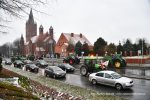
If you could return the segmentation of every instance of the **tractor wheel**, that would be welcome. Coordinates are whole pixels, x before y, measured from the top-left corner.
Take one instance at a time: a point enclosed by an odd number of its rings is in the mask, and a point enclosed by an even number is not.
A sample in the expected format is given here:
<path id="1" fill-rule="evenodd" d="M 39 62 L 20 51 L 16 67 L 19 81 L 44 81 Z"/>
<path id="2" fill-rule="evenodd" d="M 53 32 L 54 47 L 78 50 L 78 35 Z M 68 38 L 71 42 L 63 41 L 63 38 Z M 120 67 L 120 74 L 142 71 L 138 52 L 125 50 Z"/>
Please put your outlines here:
<path id="1" fill-rule="evenodd" d="M 88 70 L 86 66 L 81 66 L 80 71 L 80 72 L 82 76 L 86 76 L 88 74 Z"/>
<path id="2" fill-rule="evenodd" d="M 115 68 L 120 68 L 121 66 L 121 62 L 118 60 L 117 59 L 114 63 Z"/>

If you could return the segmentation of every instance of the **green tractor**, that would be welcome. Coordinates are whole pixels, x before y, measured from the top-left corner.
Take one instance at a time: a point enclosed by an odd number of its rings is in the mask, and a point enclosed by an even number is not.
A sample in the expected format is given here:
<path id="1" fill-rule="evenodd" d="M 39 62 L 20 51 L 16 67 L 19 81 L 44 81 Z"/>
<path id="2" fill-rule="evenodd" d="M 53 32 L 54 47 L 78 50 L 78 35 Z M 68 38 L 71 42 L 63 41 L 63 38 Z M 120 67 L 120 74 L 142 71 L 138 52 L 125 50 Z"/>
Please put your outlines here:
<path id="1" fill-rule="evenodd" d="M 81 75 L 85 76 L 89 73 L 96 72 L 102 70 L 104 70 L 106 67 L 99 63 L 98 64 L 98 59 L 94 57 L 88 57 L 84 59 L 84 64 L 81 66 L 80 71 Z"/>
<path id="2" fill-rule="evenodd" d="M 108 66 L 110 68 L 119 68 L 126 67 L 126 62 L 122 57 L 120 54 L 116 54 L 112 56 L 106 56 L 102 59 L 105 61 L 109 61 Z"/>
<path id="3" fill-rule="evenodd" d="M 106 56 L 101 59 L 97 59 L 96 57 L 88 57 L 84 59 L 84 64 L 81 66 L 80 71 L 81 75 L 85 76 L 89 73 L 98 72 L 96 71 L 104 70 L 110 68 L 121 68 L 126 66 L 126 62 L 125 61 L 120 54 L 116 54 L 112 56 Z"/>

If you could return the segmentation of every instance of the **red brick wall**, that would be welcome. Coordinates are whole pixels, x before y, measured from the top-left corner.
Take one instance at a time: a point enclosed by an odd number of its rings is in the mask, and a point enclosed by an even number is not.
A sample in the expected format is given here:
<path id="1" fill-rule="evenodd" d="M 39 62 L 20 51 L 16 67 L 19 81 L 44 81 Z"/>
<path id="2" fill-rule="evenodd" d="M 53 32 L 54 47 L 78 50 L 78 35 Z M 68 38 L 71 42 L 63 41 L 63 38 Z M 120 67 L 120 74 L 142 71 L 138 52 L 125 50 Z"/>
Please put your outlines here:
<path id="1" fill-rule="evenodd" d="M 58 41 L 55 47 L 55 53 L 57 53 L 61 54 L 62 50 L 62 46 L 64 43 L 68 43 L 68 41 L 64 35 L 62 34 L 64 33 L 62 33 L 59 39 L 58 40 Z"/>
<path id="2" fill-rule="evenodd" d="M 145 64 L 149 59 L 150 61 L 150 58 L 141 58 L 143 59 L 139 58 L 126 58 L 126 62 L 128 63 L 141 64 L 139 63 Z"/>

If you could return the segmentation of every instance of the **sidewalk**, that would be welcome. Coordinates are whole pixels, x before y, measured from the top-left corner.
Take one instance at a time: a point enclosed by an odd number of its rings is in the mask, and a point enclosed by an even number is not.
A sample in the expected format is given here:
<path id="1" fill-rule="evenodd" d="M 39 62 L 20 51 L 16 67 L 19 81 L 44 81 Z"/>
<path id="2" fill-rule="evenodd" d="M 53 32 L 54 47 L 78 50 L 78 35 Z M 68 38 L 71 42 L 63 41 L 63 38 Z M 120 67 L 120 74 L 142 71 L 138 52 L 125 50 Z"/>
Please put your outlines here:
<path id="1" fill-rule="evenodd" d="M 127 63 L 127 67 L 140 68 L 150 68 L 150 64 L 137 64 Z"/>
<path id="2" fill-rule="evenodd" d="M 141 79 L 150 80 L 150 76 L 145 76 L 135 75 L 131 75 L 123 74 L 123 76 L 131 78 Z"/>

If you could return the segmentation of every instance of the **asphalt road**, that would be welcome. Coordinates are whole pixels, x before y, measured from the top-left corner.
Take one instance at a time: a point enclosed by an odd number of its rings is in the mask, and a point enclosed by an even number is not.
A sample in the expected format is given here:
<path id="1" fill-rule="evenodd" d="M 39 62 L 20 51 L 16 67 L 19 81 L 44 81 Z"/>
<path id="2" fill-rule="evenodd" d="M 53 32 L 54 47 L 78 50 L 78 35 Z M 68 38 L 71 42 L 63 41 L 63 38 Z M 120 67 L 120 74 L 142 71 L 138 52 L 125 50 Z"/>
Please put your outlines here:
<path id="1" fill-rule="evenodd" d="M 99 85 L 93 85 L 88 81 L 88 77 L 85 77 L 80 75 L 80 70 L 79 72 L 78 66 L 74 66 L 77 68 L 74 73 L 67 73 L 66 78 L 61 79 L 57 79 L 59 80 L 73 85 L 79 86 L 81 87 L 90 89 L 98 91 L 100 93 L 108 95 L 114 95 L 124 98 L 131 100 L 150 100 L 150 80 L 138 79 L 132 78 L 134 82 L 134 86 L 130 89 L 127 89 L 119 91 L 117 90 L 113 87 L 103 85 L 97 84 Z M 143 70 L 142 72 L 141 69 L 125 69 L 121 70 L 117 70 L 118 73 L 123 74 L 134 74 L 141 75 L 143 74 Z M 150 70 L 145 70 L 145 75 L 149 75 Z M 44 69 L 40 70 L 43 71 L 43 70 Z"/>
<path id="2" fill-rule="evenodd" d="M 150 80 L 138 79 L 132 78 L 134 82 L 134 86 L 130 89 L 126 89 L 124 90 L 118 91 L 113 87 L 102 85 L 93 85 L 88 81 L 88 77 L 81 76 L 80 73 L 78 66 L 76 66 L 75 65 L 76 69 L 74 73 L 67 73 L 66 78 L 61 79 L 57 79 L 59 80 L 73 85 L 79 86 L 85 88 L 92 89 L 98 91 L 100 93 L 108 95 L 114 95 L 124 98 L 131 100 L 150 100 Z M 143 75 L 143 70 L 142 72 L 141 69 L 134 69 L 136 70 L 132 69 L 126 69 L 124 70 L 118 70 L 116 71 L 120 73 L 121 74 L 132 74 Z M 44 69 L 40 69 L 39 73 L 36 75 L 43 75 Z M 145 73 L 144 75 L 149 75 L 148 73 L 150 72 L 149 70 L 145 70 L 144 73 Z"/>

